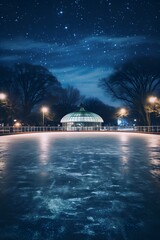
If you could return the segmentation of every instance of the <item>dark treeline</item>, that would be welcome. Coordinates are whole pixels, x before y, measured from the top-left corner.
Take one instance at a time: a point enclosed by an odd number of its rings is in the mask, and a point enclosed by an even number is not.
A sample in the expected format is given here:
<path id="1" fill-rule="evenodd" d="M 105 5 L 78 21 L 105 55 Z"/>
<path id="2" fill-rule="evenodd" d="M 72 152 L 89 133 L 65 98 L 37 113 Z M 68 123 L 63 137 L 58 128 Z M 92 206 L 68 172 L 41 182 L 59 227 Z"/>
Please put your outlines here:
<path id="1" fill-rule="evenodd" d="M 0 66 L 0 92 L 6 93 L 7 97 L 4 101 L 0 101 L 0 122 L 11 125 L 14 123 L 14 119 L 18 119 L 20 121 L 24 124 L 35 125 L 42 125 L 42 117 L 41 106 L 48 106 L 50 112 L 45 116 L 46 120 L 46 124 L 54 125 L 58 125 L 62 117 L 66 114 L 75 111 L 79 109 L 80 105 L 83 105 L 86 109 L 86 110 L 94 112 L 100 115 L 104 120 L 105 124 L 116 124 L 114 116 L 115 114 L 115 108 L 105 104 L 97 98 L 87 98 L 84 96 L 82 96 L 79 90 L 71 86 L 64 88 L 62 86 L 55 76 L 44 67 L 36 65 L 25 63 L 21 63 L 9 68 L 5 66 Z"/>
<path id="2" fill-rule="evenodd" d="M 58 80 L 49 70 L 44 67 L 27 63 L 21 63 L 9 68 L 5 66 L 0 66 L 0 92 L 6 93 L 7 97 L 4 101 L 0 100 L 0 122 L 4 122 L 6 124 L 13 124 L 15 118 L 19 120 L 24 124 L 35 125 L 42 125 L 42 117 L 41 106 L 49 106 L 49 113 L 45 115 L 46 120 L 46 124 L 54 125 L 58 125 L 62 117 L 66 114 L 78 110 L 81 104 L 87 110 L 98 114 L 103 118 L 105 125 L 116 125 L 117 109 L 106 104 L 96 98 L 87 98 L 81 94 L 79 90 L 71 86 L 64 88 Z M 158 100 L 153 104 L 148 101 L 150 96 L 155 96 L 159 99 L 160 95 L 160 59 L 153 57 L 144 57 L 131 60 L 116 68 L 110 76 L 99 81 L 99 85 L 107 95 L 110 94 L 115 99 L 122 103 L 123 106 L 127 108 L 129 113 L 128 120 L 132 118 L 132 125 L 134 117 L 137 120 L 137 124 L 144 125 L 159 124 L 160 106 L 160 101 Z"/>
<path id="3" fill-rule="evenodd" d="M 137 118 L 140 125 L 145 125 L 147 126 L 153 124 L 157 125 L 159 121 L 159 100 L 155 102 L 149 102 L 149 98 L 152 96 L 160 97 L 160 58 L 149 56 L 151 57 L 143 57 L 135 59 L 129 61 L 123 65 L 115 69 L 115 71 L 107 78 L 101 79 L 99 84 L 106 94 L 110 94 L 113 98 L 118 100 L 122 102 L 129 110 L 130 114 L 135 118 Z"/>

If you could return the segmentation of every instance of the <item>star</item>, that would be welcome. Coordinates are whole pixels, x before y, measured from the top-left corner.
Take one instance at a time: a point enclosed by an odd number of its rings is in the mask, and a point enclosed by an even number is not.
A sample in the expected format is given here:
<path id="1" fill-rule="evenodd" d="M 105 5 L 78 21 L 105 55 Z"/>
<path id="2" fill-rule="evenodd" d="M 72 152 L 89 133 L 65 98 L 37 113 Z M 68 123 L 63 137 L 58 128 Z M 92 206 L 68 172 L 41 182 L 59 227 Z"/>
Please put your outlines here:
<path id="1" fill-rule="evenodd" d="M 22 61 L 34 64 L 40 63 L 49 69 L 56 69 L 57 78 L 61 80 L 66 77 L 65 82 L 70 81 L 68 73 L 75 77 L 80 78 L 80 72 L 85 72 L 87 76 L 92 76 L 88 70 L 94 65 L 95 75 L 95 85 L 100 77 L 105 77 L 100 70 L 109 68 L 114 69 L 115 65 L 122 64 L 129 59 L 135 56 L 137 57 L 149 54 L 160 54 L 159 45 L 160 32 L 159 28 L 160 22 L 160 2 L 151 0 L 144 1 L 130 0 L 123 1 L 101 0 L 97 1 L 83 0 L 48 0 L 44 1 L 36 0 L 30 1 L 28 5 L 25 0 L 17 1 L 16 5 L 13 0 L 5 0 L 0 3 L 1 13 L 0 20 L 0 25 L 1 29 L 0 34 L 2 43 L 0 47 L 0 63 L 8 65 L 16 63 L 21 58 Z M 63 75 L 63 70 L 66 70 L 66 76 Z"/>
<path id="2" fill-rule="evenodd" d="M 63 15 L 64 13 L 61 9 L 58 13 L 58 15 Z"/>

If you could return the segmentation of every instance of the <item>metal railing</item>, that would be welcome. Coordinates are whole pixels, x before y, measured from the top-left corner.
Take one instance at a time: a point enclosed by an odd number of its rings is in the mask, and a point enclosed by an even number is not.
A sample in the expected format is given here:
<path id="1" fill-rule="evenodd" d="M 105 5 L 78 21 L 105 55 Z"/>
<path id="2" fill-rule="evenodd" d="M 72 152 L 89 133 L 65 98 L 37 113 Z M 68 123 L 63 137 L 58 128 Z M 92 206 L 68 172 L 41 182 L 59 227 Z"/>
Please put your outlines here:
<path id="1" fill-rule="evenodd" d="M 8 126 L 3 126 L 5 127 L 0 126 L 0 134 L 2 135 L 9 134 L 24 133 L 43 132 L 47 132 L 66 131 L 115 131 L 134 132 L 153 133 L 160 133 L 160 126 L 112 126 L 94 127 L 69 127 L 66 129 L 65 127 L 47 126 L 22 126 L 18 127 Z"/>

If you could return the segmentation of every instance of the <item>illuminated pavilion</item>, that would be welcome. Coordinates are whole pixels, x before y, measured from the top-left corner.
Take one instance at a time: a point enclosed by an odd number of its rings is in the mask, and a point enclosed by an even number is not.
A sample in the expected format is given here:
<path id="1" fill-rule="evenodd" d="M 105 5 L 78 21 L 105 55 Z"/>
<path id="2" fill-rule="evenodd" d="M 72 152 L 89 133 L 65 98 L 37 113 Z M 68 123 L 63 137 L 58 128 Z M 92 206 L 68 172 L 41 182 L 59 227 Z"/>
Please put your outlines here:
<path id="1" fill-rule="evenodd" d="M 66 115 L 61 119 L 62 126 L 63 126 L 65 130 L 100 130 L 101 126 L 103 122 L 103 119 L 98 115 L 92 112 L 89 112 L 85 110 L 85 109 L 81 107 L 79 111 L 73 112 Z"/>

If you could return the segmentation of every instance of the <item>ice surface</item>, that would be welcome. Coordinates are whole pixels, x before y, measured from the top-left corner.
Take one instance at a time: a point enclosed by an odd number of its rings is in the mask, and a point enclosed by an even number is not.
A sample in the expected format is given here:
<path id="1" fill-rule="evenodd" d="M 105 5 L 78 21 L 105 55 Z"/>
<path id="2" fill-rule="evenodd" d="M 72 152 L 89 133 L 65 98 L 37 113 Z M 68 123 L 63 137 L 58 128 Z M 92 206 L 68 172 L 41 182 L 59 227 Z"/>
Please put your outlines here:
<path id="1" fill-rule="evenodd" d="M 72 239 L 81 240 L 85 239 L 108 240 L 133 240 L 137 239 L 146 240 L 156 240 L 159 238 L 160 218 L 160 136 L 156 135 L 147 135 L 132 133 L 78 133 L 42 133 L 0 137 L 0 239 L 4 240 L 13 239 L 29 240 L 32 239 L 45 239 L 50 240 L 63 239 L 68 240 Z"/>

